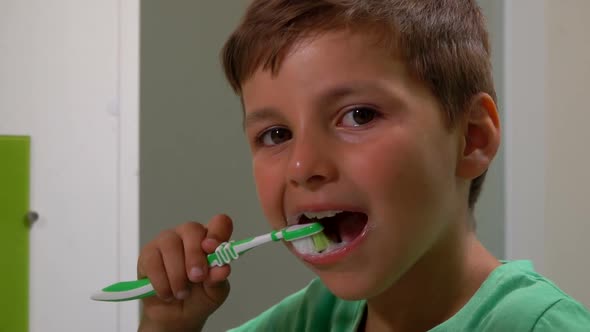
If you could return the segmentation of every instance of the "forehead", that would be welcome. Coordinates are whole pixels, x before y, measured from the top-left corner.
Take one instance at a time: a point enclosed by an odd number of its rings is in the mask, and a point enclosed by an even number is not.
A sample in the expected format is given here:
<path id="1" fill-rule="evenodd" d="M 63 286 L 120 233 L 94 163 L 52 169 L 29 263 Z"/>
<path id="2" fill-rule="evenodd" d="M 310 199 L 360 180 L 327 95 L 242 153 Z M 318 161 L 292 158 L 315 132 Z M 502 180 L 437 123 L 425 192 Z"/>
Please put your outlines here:
<path id="1" fill-rule="evenodd" d="M 377 60 L 380 65 L 388 63 L 392 64 L 401 60 L 400 53 L 394 45 L 393 38 L 382 30 L 360 27 L 354 29 L 346 28 L 315 32 L 301 35 L 296 41 L 286 47 L 283 52 L 277 59 L 277 63 L 274 72 L 271 67 L 270 73 L 276 75 L 284 67 L 292 62 L 297 62 L 303 65 L 307 61 L 314 62 L 323 61 L 327 65 L 336 61 L 340 63 L 345 60 L 352 61 L 361 64 Z M 254 72 L 266 70 L 265 66 L 259 66 Z M 341 71 L 346 68 L 340 68 Z"/>
<path id="2" fill-rule="evenodd" d="M 331 85 L 349 82 L 357 87 L 361 87 L 360 82 L 386 80 L 407 80 L 409 76 L 404 62 L 376 38 L 366 33 L 346 30 L 339 30 L 306 37 L 291 46 L 286 53 L 276 71 L 260 65 L 254 72 L 242 85 L 242 97 L 246 107 L 250 100 L 263 96 L 267 96 L 279 88 L 288 89 L 282 92 L 298 92 L 291 90 L 297 87 L 305 88 L 306 92 L 320 91 Z"/>

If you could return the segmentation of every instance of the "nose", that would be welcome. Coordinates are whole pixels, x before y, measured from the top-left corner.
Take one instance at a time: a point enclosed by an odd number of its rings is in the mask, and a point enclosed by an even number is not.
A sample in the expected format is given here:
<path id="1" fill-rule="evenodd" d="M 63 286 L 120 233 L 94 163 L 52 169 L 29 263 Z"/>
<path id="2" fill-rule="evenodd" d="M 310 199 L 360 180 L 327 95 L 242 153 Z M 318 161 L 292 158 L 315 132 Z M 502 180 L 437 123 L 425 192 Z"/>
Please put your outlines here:
<path id="1" fill-rule="evenodd" d="M 332 159 L 334 154 L 330 150 L 330 145 L 324 140 L 308 136 L 304 137 L 295 138 L 292 142 L 287 174 L 288 180 L 291 185 L 313 191 L 317 190 L 326 184 L 334 181 L 337 177 L 337 169 L 335 161 Z"/>

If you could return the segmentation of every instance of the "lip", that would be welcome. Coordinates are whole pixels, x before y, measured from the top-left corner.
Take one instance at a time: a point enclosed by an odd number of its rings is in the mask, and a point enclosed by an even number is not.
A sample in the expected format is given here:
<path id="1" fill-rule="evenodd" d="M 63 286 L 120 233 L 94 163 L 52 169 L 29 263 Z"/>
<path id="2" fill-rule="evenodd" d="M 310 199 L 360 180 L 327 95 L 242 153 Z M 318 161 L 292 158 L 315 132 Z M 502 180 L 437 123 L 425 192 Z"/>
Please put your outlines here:
<path id="1" fill-rule="evenodd" d="M 296 256 L 309 264 L 319 266 L 323 266 L 335 264 L 346 258 L 347 256 L 362 244 L 367 236 L 369 228 L 369 222 L 367 221 L 360 235 L 347 245 L 343 247 L 337 249 L 329 253 L 323 254 L 314 254 L 308 255 L 302 254 L 298 252 L 291 246 L 291 250 Z"/>

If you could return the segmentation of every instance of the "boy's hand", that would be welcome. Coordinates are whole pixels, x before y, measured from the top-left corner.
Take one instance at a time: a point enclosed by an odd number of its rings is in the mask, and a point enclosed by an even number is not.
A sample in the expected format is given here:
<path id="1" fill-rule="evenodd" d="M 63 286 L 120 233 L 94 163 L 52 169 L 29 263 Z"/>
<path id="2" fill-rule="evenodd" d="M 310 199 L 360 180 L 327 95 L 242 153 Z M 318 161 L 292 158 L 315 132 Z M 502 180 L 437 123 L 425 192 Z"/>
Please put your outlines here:
<path id="1" fill-rule="evenodd" d="M 227 278 L 230 273 L 230 265 L 209 269 L 206 255 L 213 252 L 221 242 L 229 241 L 233 228 L 231 219 L 224 215 L 219 215 L 212 218 L 206 226 L 195 222 L 189 222 L 172 229 L 163 232 L 143 248 L 138 259 L 138 278 L 149 278 L 156 292 L 156 296 L 143 299 L 143 315 L 139 331 L 198 331 L 202 328 L 207 318 L 224 302 L 229 292 L 229 285 Z"/>

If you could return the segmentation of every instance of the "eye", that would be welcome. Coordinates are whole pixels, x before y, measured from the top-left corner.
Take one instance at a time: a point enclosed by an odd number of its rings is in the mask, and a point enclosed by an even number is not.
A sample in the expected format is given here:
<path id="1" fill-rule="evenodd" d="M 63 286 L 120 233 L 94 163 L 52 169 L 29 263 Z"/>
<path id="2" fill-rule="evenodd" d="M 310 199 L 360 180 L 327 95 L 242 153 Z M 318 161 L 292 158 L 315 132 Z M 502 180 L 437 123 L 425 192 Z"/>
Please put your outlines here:
<path id="1" fill-rule="evenodd" d="M 377 111 L 371 108 L 367 107 L 356 107 L 346 112 L 342 119 L 340 123 L 344 126 L 351 127 L 356 127 L 364 125 L 374 120 L 374 118 L 378 115 Z"/>
<path id="2" fill-rule="evenodd" d="M 275 127 L 269 129 L 265 131 L 257 138 L 257 142 L 265 146 L 272 146 L 280 144 L 286 142 L 292 138 L 292 133 L 288 129 L 280 127 Z"/>

